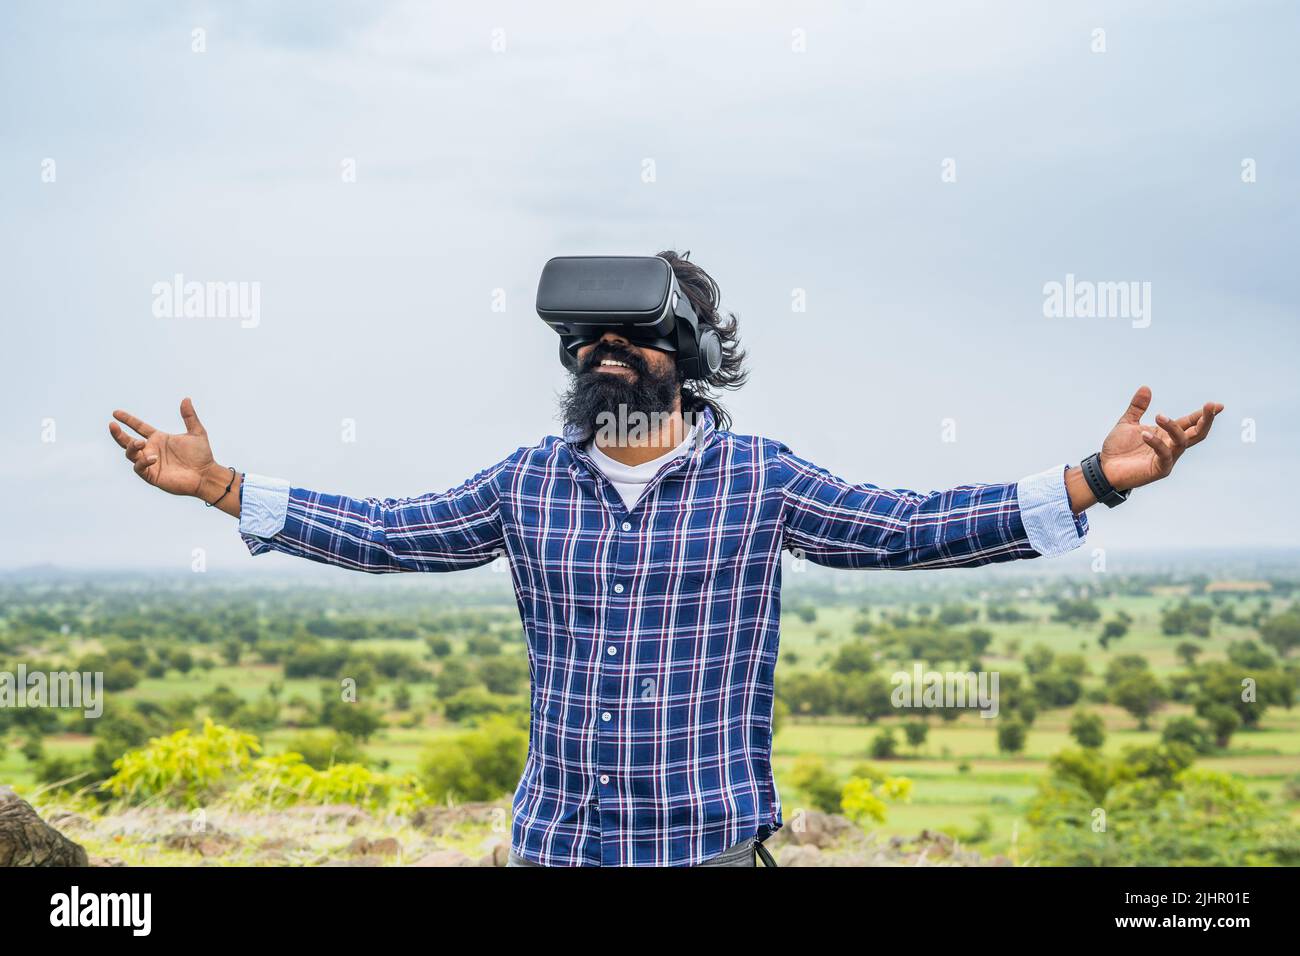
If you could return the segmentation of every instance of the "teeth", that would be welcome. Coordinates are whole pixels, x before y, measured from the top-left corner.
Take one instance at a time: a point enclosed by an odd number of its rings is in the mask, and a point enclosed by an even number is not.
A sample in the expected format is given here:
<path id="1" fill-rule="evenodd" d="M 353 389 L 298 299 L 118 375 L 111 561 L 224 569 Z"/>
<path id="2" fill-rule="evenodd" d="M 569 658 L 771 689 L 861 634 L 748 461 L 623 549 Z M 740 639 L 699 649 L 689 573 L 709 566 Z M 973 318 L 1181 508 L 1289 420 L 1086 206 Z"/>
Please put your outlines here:
<path id="1" fill-rule="evenodd" d="M 600 364 L 603 366 L 609 366 L 629 368 L 630 366 L 626 363 L 620 361 L 608 359 L 603 359 Z"/>

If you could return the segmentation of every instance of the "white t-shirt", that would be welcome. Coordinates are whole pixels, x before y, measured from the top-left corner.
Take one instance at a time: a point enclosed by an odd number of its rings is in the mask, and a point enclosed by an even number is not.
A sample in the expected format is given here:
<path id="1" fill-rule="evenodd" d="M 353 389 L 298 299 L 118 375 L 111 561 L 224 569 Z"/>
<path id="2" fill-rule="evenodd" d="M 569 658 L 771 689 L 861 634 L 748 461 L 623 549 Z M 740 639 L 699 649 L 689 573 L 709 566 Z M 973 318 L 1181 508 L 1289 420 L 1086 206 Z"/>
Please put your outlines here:
<path id="1" fill-rule="evenodd" d="M 633 509 L 649 482 L 668 461 L 686 452 L 694 438 L 693 428 L 678 446 L 657 458 L 638 465 L 622 464 L 601 451 L 593 439 L 588 444 L 586 449 L 595 465 L 613 484 L 629 511 Z"/>

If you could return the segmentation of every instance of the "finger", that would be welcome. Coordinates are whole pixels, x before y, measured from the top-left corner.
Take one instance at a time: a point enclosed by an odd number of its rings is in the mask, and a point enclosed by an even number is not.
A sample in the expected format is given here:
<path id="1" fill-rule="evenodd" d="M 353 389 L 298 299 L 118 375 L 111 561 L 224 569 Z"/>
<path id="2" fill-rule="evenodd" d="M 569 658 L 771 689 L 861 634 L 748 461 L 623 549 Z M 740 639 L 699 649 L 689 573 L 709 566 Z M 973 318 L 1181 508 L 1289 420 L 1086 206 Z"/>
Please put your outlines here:
<path id="1" fill-rule="evenodd" d="M 1216 407 L 1221 410 L 1222 406 L 1215 403 L 1207 403 L 1203 409 L 1198 422 L 1193 428 L 1187 431 L 1189 446 L 1198 443 L 1207 436 L 1217 414 Z"/>
<path id="2" fill-rule="evenodd" d="M 1156 417 L 1156 423 L 1169 435 L 1172 442 L 1175 457 L 1187 447 L 1188 440 L 1184 429 L 1167 416 L 1159 413 Z"/>
<path id="3" fill-rule="evenodd" d="M 180 408 L 180 413 L 188 434 L 193 435 L 202 435 L 206 433 L 196 413 L 192 402 L 190 398 L 186 397 L 181 401 Z"/>
<path id="4" fill-rule="evenodd" d="M 1172 448 L 1159 432 L 1148 431 L 1142 431 L 1142 437 L 1145 443 L 1153 450 L 1162 472 L 1168 472 L 1173 467 L 1173 457 Z"/>
<path id="5" fill-rule="evenodd" d="M 1136 424 L 1140 422 L 1143 415 L 1149 407 L 1152 396 L 1150 388 L 1144 385 L 1137 389 L 1126 411 L 1121 417 L 1120 422 L 1126 422 Z"/>
<path id="6" fill-rule="evenodd" d="M 156 455 L 142 456 L 133 466 L 136 474 L 147 481 L 149 480 L 147 472 L 157 463 L 158 459 Z"/>
<path id="7" fill-rule="evenodd" d="M 155 428 L 137 417 L 123 410 L 114 410 L 113 416 L 116 420 L 128 426 L 142 436 L 147 438 L 155 432 Z"/>
<path id="8" fill-rule="evenodd" d="M 130 442 L 126 448 L 125 456 L 129 461 L 136 462 L 148 443 L 144 440 L 135 440 Z"/>
<path id="9" fill-rule="evenodd" d="M 1204 414 L 1204 409 L 1198 409 L 1190 413 L 1177 419 L 1177 424 L 1185 430 L 1197 424 Z"/>
<path id="10" fill-rule="evenodd" d="M 111 422 L 109 425 L 110 434 L 119 445 L 124 448 L 128 448 L 132 442 L 132 438 L 127 434 L 117 422 Z"/>

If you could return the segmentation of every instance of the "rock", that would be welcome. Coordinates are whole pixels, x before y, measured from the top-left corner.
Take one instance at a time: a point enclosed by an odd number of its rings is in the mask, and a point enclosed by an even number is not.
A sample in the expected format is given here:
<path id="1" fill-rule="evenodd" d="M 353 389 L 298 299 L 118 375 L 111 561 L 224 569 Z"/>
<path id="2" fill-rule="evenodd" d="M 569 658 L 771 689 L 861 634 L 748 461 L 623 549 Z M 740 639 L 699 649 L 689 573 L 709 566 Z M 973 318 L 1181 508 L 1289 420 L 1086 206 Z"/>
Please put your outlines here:
<path id="1" fill-rule="evenodd" d="M 48 820 L 49 824 L 62 832 L 79 830 L 84 831 L 93 830 L 94 825 L 91 820 L 80 814 L 69 811 L 59 811 L 52 814 Z"/>
<path id="2" fill-rule="evenodd" d="M 450 849 L 432 851 L 421 857 L 410 865 L 422 867 L 458 867 L 475 866 L 474 861 L 465 854 L 459 851 Z"/>
<path id="3" fill-rule="evenodd" d="M 209 828 L 202 831 L 179 830 L 164 836 L 161 841 L 165 848 L 175 850 L 187 850 L 196 852 L 205 857 L 218 856 L 228 852 L 238 846 L 241 840 L 230 834 Z"/>
<path id="4" fill-rule="evenodd" d="M 270 852 L 277 851 L 290 852 L 308 849 L 308 845 L 300 840 L 290 837 L 276 837 L 263 841 L 260 845 L 260 850 Z"/>
<path id="5" fill-rule="evenodd" d="M 385 861 L 381 857 L 373 855 L 366 855 L 345 860 L 332 859 L 320 865 L 327 867 L 379 867 L 384 865 Z"/>
<path id="6" fill-rule="evenodd" d="M 777 858 L 779 867 L 812 867 L 825 865 L 822 852 L 818 847 L 810 845 L 790 845 L 783 848 Z"/>
<path id="7" fill-rule="evenodd" d="M 349 844 L 346 852 L 354 856 L 366 855 L 389 856 L 397 856 L 401 850 L 401 846 L 398 840 L 392 837 L 386 837 L 376 840 L 370 840 L 364 837 L 358 837 Z"/>
<path id="8" fill-rule="evenodd" d="M 486 854 L 478 862 L 479 867 L 503 867 L 507 865 L 509 853 L 509 846 L 507 842 L 498 840 L 495 842 L 485 841 Z"/>
<path id="9" fill-rule="evenodd" d="M 88 856 L 84 848 L 65 837 L 58 831 L 43 821 L 31 806 L 8 787 L 0 787 L 0 867 L 26 866 L 30 867 L 89 866 Z"/>
<path id="10" fill-rule="evenodd" d="M 326 805 L 317 805 L 295 806 L 284 808 L 281 812 L 287 816 L 305 818 L 316 824 L 327 823 L 340 823 L 349 827 L 364 822 L 370 822 L 374 819 L 365 811 L 352 805 L 342 804 L 328 804 Z"/>
<path id="11" fill-rule="evenodd" d="M 490 824 L 508 828 L 510 818 L 508 809 L 498 804 L 488 803 L 469 803 L 452 806 L 433 805 L 419 808 L 411 815 L 410 824 L 415 828 L 435 837 L 442 835 L 452 828 L 465 824 Z"/>
<path id="12" fill-rule="evenodd" d="M 793 844 L 799 846 L 811 846 L 824 849 L 834 845 L 849 837 L 857 838 L 861 836 L 861 831 L 853 822 L 842 816 L 826 813 L 812 809 L 801 809 L 795 813 L 782 829 L 776 833 L 767 845 L 779 847 L 784 844 Z"/>

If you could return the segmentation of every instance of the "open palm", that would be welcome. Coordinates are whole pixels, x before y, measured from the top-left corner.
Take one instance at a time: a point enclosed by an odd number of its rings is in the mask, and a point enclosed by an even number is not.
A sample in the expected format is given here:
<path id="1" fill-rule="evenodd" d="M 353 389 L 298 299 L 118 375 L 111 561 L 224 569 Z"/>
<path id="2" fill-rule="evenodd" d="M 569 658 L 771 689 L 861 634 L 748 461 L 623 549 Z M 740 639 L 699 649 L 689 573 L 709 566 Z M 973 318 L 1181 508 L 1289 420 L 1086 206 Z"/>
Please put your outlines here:
<path id="1" fill-rule="evenodd" d="M 1150 406 L 1152 394 L 1148 387 L 1142 386 L 1135 393 L 1128 408 L 1105 439 L 1101 449 L 1101 464 L 1107 478 L 1114 487 L 1121 491 L 1142 486 L 1168 476 L 1176 463 L 1186 449 L 1202 441 L 1208 434 L 1215 417 L 1225 407 L 1220 403 L 1208 402 L 1201 408 L 1175 420 L 1163 415 L 1156 415 L 1156 427 L 1142 424 L 1141 419 Z"/>
<path id="2" fill-rule="evenodd" d="M 190 398 L 184 398 L 180 406 L 180 413 L 186 429 L 184 433 L 165 433 L 127 412 L 117 409 L 113 414 L 115 421 L 108 426 L 112 436 L 125 451 L 126 458 L 133 463 L 135 472 L 148 483 L 175 495 L 197 495 L 206 472 L 214 463 L 207 433 L 197 416 Z M 120 426 L 119 421 L 142 437 L 136 438 Z"/>

